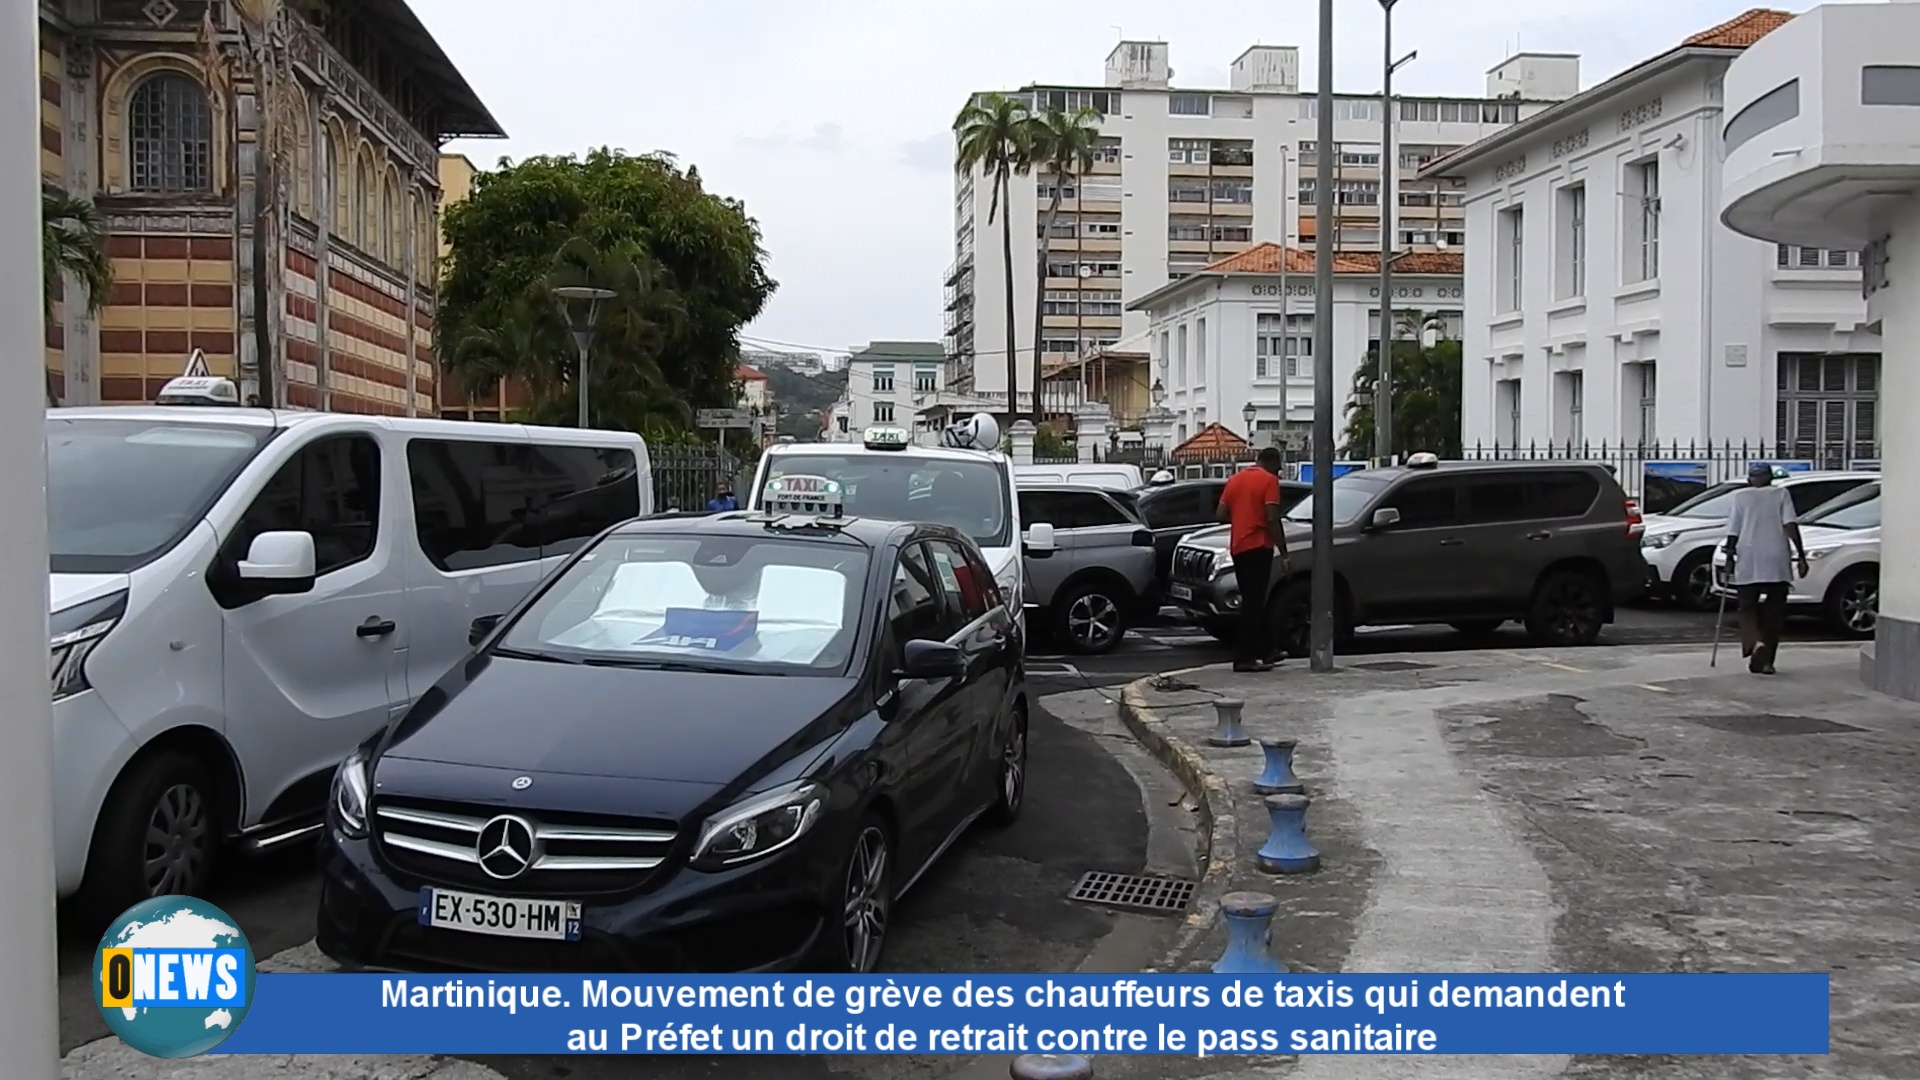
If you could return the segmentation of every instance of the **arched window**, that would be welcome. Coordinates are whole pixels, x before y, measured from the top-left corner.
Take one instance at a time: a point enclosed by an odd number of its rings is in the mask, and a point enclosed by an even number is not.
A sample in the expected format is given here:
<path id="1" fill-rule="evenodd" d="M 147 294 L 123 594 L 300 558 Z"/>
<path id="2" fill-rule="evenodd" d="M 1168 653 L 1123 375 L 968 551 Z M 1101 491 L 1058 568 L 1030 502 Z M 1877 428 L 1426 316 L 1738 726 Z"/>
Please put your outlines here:
<path id="1" fill-rule="evenodd" d="M 325 173 L 328 178 L 328 192 L 332 213 L 331 231 L 336 234 L 345 230 L 350 219 L 350 177 L 348 160 L 342 156 L 342 143 L 335 133 L 334 128 L 330 125 L 326 128 L 325 149 L 326 158 Z"/>
<path id="2" fill-rule="evenodd" d="M 389 265 L 397 268 L 404 265 L 405 236 L 401 225 L 394 187 L 390 178 L 382 186 L 382 254 Z"/>
<path id="3" fill-rule="evenodd" d="M 351 235 L 363 248 L 368 247 L 375 239 L 367 225 L 372 203 L 373 175 L 370 163 L 363 157 L 356 171 L 352 214 Z"/>
<path id="4" fill-rule="evenodd" d="M 314 142 L 311 122 L 304 95 L 296 95 L 293 100 L 293 173 L 290 185 L 295 212 L 311 220 L 315 214 L 314 187 Z"/>
<path id="5" fill-rule="evenodd" d="M 213 188 L 212 124 L 208 100 L 202 88 L 194 79 L 176 72 L 165 72 L 148 77 L 135 88 L 128 105 L 129 183 L 132 191 L 158 193 L 209 191 Z"/>

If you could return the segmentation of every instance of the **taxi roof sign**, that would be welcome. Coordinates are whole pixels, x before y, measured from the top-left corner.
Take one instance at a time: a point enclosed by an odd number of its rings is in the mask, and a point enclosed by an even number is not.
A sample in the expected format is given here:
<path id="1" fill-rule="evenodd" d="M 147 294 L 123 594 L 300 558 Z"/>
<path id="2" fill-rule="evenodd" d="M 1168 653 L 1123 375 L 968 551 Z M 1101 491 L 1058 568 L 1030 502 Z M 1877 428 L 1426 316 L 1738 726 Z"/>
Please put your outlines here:
<path id="1" fill-rule="evenodd" d="M 837 518 L 841 516 L 844 505 L 844 493 L 841 483 L 827 477 L 804 475 L 787 475 L 768 479 L 762 501 L 764 510 L 772 513 Z"/>
<path id="2" fill-rule="evenodd" d="M 906 430 L 896 427 L 877 426 L 866 429 L 863 436 L 863 443 L 867 449 L 880 450 L 903 450 L 911 444 L 911 438 Z"/>
<path id="3" fill-rule="evenodd" d="M 230 407 L 239 405 L 239 393 L 233 382 L 225 377 L 188 375 L 172 379 L 162 387 L 155 400 L 159 405 Z"/>

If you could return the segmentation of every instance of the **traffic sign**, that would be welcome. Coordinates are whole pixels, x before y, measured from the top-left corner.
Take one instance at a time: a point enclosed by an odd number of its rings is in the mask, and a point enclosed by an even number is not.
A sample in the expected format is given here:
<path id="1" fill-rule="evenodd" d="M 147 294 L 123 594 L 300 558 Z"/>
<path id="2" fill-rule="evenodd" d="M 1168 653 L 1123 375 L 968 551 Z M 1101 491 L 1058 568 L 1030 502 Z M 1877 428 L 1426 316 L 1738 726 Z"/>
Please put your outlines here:
<path id="1" fill-rule="evenodd" d="M 753 414 L 747 409 L 702 409 L 697 411 L 696 422 L 698 427 L 718 429 L 752 429 L 754 422 Z"/>

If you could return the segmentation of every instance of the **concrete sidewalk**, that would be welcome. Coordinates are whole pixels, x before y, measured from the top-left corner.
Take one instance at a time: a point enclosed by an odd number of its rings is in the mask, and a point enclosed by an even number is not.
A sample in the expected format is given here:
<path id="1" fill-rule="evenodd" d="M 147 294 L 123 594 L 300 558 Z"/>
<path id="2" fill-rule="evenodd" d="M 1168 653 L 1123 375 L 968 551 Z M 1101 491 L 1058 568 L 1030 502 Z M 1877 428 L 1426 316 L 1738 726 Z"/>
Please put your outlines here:
<path id="1" fill-rule="evenodd" d="M 1920 833 L 1913 796 L 1920 709 L 1861 689 L 1856 646 L 1793 647 L 1774 678 L 1749 675 L 1734 649 L 1710 670 L 1707 648 L 1660 646 L 1358 657 L 1321 676 L 1294 660 L 1272 674 L 1246 675 L 1215 666 L 1139 681 L 1126 688 L 1121 711 L 1140 738 L 1204 794 L 1212 849 L 1188 937 L 1163 968 L 1204 971 L 1225 940 L 1214 916 L 1222 892 L 1248 887 L 1280 897 L 1273 950 L 1296 971 L 1812 971 L 1833 973 L 1833 1053 L 1827 1058 L 1307 1058 L 1235 1063 L 1103 1058 L 1100 1077 L 1288 1074 L 1304 1077 L 1844 1077 L 1855 1080 L 1920 1076 L 1912 1016 L 1920 997 L 1913 898 L 1920 881 Z M 1219 697 L 1244 699 L 1248 735 L 1298 739 L 1295 768 L 1312 798 L 1308 829 L 1325 862 L 1319 873 L 1276 879 L 1258 871 L 1254 857 L 1270 827 L 1252 783 L 1264 764 L 1260 748 L 1209 747 Z"/>

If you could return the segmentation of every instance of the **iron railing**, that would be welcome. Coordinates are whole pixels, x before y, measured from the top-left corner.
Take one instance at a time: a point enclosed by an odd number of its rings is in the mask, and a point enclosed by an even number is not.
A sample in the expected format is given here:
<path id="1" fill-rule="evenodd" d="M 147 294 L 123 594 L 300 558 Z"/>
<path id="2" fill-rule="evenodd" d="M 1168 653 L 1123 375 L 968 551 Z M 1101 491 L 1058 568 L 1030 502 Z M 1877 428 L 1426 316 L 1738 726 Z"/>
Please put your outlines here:
<path id="1" fill-rule="evenodd" d="M 1613 472 L 1628 495 L 1640 501 L 1644 512 L 1660 513 L 1712 485 L 1742 478 L 1751 464 L 1764 461 L 1789 471 L 1878 471 L 1880 444 L 1862 441 L 1836 443 L 1740 441 L 1728 440 L 1716 443 L 1673 442 L 1648 444 L 1532 443 L 1521 445 L 1476 445 L 1465 448 L 1461 456 L 1465 460 L 1579 461 L 1599 464 Z"/>
<path id="2" fill-rule="evenodd" d="M 650 447 L 656 511 L 688 511 L 704 509 L 722 480 L 731 481 L 736 498 L 745 505 L 752 476 L 737 456 L 717 446 L 694 444 L 669 444 Z"/>

